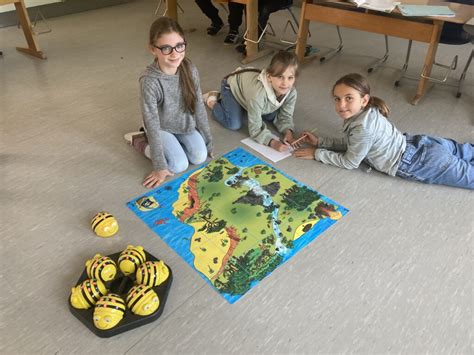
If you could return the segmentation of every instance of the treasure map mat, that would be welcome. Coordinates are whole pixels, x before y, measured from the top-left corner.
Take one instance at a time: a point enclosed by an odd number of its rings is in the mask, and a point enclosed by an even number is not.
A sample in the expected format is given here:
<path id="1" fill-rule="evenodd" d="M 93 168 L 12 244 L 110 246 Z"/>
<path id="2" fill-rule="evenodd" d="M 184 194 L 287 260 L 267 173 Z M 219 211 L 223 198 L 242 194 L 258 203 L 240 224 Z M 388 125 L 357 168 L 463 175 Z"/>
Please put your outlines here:
<path id="1" fill-rule="evenodd" d="M 347 213 L 347 209 L 254 156 L 242 148 L 238 148 L 127 203 L 128 207 L 174 250 L 230 303 L 233 303 L 278 267 L 289 259 Z"/>

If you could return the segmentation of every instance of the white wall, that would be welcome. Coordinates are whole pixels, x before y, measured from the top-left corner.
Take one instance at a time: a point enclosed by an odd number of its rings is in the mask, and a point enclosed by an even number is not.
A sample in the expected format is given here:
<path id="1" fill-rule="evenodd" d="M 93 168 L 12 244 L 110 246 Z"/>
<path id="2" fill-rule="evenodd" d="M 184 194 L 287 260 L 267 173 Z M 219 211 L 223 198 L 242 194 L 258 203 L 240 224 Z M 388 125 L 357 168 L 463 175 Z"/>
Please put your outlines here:
<path id="1" fill-rule="evenodd" d="M 25 0 L 25 6 L 28 7 L 40 6 L 41 5 L 53 3 L 62 2 L 67 1 L 65 0 Z M 8 4 L 10 5 L 6 5 L 0 6 L 0 13 L 16 10 L 13 4 Z"/>

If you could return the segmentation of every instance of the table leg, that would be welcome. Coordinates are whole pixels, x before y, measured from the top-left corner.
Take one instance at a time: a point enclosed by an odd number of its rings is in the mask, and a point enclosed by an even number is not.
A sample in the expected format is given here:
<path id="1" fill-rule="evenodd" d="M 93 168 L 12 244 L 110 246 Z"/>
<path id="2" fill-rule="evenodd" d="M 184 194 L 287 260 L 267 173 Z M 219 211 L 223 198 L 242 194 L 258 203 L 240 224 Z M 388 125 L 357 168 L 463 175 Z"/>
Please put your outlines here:
<path id="1" fill-rule="evenodd" d="M 46 59 L 46 57 L 42 51 L 40 51 L 34 35 L 32 31 L 31 23 L 23 0 L 14 3 L 24 35 L 28 44 L 28 48 L 23 48 L 17 47 L 16 50 L 23 52 L 41 59 Z"/>
<path id="2" fill-rule="evenodd" d="M 428 80 L 427 78 L 431 73 L 432 68 L 435 58 L 440 36 L 442 27 L 443 25 L 443 21 L 435 20 L 433 23 L 433 30 L 431 36 L 431 38 L 425 59 L 422 72 L 422 76 L 420 76 L 420 80 L 418 84 L 417 92 L 411 102 L 413 105 L 417 105 L 426 92 L 426 88 Z"/>
<path id="3" fill-rule="evenodd" d="M 312 3 L 312 0 L 307 0 L 302 2 L 300 21 L 300 25 L 297 37 L 297 42 L 295 52 L 297 56 L 300 63 L 303 61 L 305 53 L 307 42 L 308 33 L 309 27 L 309 20 L 304 17 L 306 9 L 306 3 Z"/>
<path id="4" fill-rule="evenodd" d="M 178 17 L 177 0 L 166 0 L 166 4 L 167 8 L 166 12 L 166 16 L 171 18 L 178 22 Z"/>
<path id="5" fill-rule="evenodd" d="M 258 38 L 258 0 L 248 0 L 246 5 L 247 27 L 247 37 L 251 40 L 246 42 L 246 56 L 240 61 L 244 64 L 251 62 L 267 55 L 274 51 L 268 49 L 259 51 L 257 42 Z"/>

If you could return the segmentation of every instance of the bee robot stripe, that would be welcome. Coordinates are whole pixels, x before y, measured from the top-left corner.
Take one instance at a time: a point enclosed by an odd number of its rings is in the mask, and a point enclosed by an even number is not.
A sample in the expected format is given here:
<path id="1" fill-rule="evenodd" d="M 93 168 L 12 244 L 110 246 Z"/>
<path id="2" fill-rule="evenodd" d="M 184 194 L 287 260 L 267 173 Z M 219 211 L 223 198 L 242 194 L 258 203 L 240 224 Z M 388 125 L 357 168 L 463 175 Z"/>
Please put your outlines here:
<path id="1" fill-rule="evenodd" d="M 152 288 L 146 287 L 142 285 L 139 285 L 139 289 L 137 286 L 137 292 L 129 296 L 130 300 L 128 304 L 129 308 L 133 311 L 135 306 L 147 293 L 154 292 Z"/>
<path id="2" fill-rule="evenodd" d="M 109 218 L 110 218 L 114 217 L 110 214 L 108 214 L 99 219 L 93 222 L 92 227 L 93 231 L 95 231 L 98 224 L 99 224 L 103 221 Z"/>
<path id="3" fill-rule="evenodd" d="M 92 306 L 99 300 L 102 295 L 102 294 L 96 282 L 90 282 L 90 287 L 85 286 L 81 287 L 81 292 L 84 298 L 90 306 Z M 94 290 L 92 290 L 92 287 L 94 287 Z M 87 288 L 87 293 L 86 291 Z"/>

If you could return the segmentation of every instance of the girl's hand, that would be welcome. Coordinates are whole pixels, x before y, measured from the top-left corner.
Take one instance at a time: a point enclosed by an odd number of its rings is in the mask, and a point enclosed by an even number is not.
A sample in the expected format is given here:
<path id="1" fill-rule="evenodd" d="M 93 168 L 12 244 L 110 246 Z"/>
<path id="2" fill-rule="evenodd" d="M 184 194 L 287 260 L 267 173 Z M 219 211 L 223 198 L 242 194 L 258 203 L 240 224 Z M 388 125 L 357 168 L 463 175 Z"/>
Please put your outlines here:
<path id="1" fill-rule="evenodd" d="M 295 156 L 298 158 L 307 159 L 314 159 L 314 156 L 316 148 L 302 148 L 294 151 L 293 154 Z"/>
<path id="2" fill-rule="evenodd" d="M 290 145 L 295 139 L 293 135 L 293 134 L 292 130 L 288 129 L 287 129 L 282 139 L 283 143 Z"/>
<path id="3" fill-rule="evenodd" d="M 278 140 L 274 139 L 271 139 L 270 143 L 270 147 L 280 152 L 287 151 L 289 150 L 289 145 L 283 143 Z"/>
<path id="4" fill-rule="evenodd" d="M 165 169 L 161 170 L 155 170 L 150 173 L 144 180 L 142 185 L 148 188 L 152 188 L 156 187 L 160 184 L 169 176 L 173 176 L 175 174 L 171 173 L 168 169 Z"/>
<path id="5" fill-rule="evenodd" d="M 319 143 L 319 138 L 310 132 L 304 131 L 302 134 L 302 136 L 305 136 L 304 141 L 305 142 L 310 144 L 316 147 L 318 147 Z"/>

